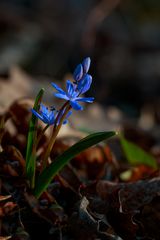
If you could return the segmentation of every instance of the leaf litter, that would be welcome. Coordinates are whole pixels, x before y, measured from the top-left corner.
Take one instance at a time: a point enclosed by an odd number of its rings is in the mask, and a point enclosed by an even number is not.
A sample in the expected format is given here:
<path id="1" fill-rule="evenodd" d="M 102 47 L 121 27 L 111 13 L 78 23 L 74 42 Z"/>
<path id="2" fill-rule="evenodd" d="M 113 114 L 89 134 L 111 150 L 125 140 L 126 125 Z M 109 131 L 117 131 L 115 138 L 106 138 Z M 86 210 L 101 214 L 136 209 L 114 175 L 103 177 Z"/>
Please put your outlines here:
<path id="1" fill-rule="evenodd" d="M 1 131 L 0 174 L 0 240 L 10 239 L 14 240 L 31 239 L 62 239 L 66 240 L 71 239 L 83 239 L 90 240 L 95 239 L 114 240 L 133 240 L 137 239 L 152 240 L 160 240 L 160 171 L 142 163 L 133 165 L 128 162 L 121 146 L 119 139 L 116 138 L 111 140 L 107 146 L 104 142 L 85 151 L 77 156 L 53 179 L 46 192 L 43 193 L 39 200 L 35 198 L 30 190 L 24 173 L 25 167 L 25 156 L 27 136 L 27 132 L 30 115 L 27 109 L 33 105 L 32 101 L 24 98 L 13 103 L 11 106 L 0 118 L 7 120 L 8 127 Z M 129 131 L 128 126 L 124 130 L 124 134 L 126 138 L 143 148 L 146 152 L 150 153 L 155 145 L 157 140 L 150 134 L 146 135 L 144 132 L 133 127 Z M 57 139 L 54 149 L 51 155 L 51 161 L 75 142 L 75 135 Z M 46 134 L 41 140 L 38 147 L 40 153 L 43 152 L 48 135 Z M 41 168 L 37 159 L 37 171 Z M 158 161 L 158 155 L 155 154 L 154 158 Z M 120 154 L 115 151 L 120 148 Z M 37 130 L 41 132 L 41 128 Z M 8 117 L 3 118 L 4 115 Z"/>

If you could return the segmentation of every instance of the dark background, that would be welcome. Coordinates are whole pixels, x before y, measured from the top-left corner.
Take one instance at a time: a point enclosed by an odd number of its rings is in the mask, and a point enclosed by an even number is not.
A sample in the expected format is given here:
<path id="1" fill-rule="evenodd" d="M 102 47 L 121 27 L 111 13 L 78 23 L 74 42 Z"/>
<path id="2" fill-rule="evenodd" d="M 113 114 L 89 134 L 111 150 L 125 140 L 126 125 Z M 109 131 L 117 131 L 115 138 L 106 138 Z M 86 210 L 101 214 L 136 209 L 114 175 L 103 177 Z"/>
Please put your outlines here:
<path id="1" fill-rule="evenodd" d="M 39 80 L 43 78 L 62 80 L 65 74 L 73 71 L 75 66 L 86 56 L 90 56 L 92 60 L 91 71 L 94 80 L 92 88 L 88 94 L 96 96 L 96 101 L 104 106 L 116 106 L 130 116 L 139 116 L 141 109 L 145 106 L 150 106 L 158 111 L 160 99 L 160 1 L 156 0 L 103 0 L 99 1 L 93 0 L 34 0 L 36 1 L 28 0 L 0 0 L 0 72 L 1 76 L 7 79 L 9 70 L 14 65 L 18 65 L 29 74 Z"/>

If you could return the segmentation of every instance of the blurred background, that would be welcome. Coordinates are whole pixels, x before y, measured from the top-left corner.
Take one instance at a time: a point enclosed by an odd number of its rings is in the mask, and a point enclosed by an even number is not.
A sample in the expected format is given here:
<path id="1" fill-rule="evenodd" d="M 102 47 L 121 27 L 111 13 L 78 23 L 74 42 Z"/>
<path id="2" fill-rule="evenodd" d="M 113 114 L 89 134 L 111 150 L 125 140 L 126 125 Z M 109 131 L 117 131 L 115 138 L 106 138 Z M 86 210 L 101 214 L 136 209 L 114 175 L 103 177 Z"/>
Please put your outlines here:
<path id="1" fill-rule="evenodd" d="M 63 85 L 66 78 L 70 76 L 77 64 L 81 62 L 83 58 L 90 56 L 92 61 L 90 73 L 93 77 L 93 83 L 91 89 L 87 94 L 89 96 L 95 96 L 96 103 L 88 106 L 89 110 L 83 115 L 85 119 L 80 119 L 82 126 L 84 122 L 90 126 L 91 120 L 101 128 L 106 128 L 106 119 L 112 123 L 119 123 L 123 118 L 137 119 L 139 125 L 144 128 L 149 129 L 160 122 L 160 111 L 159 107 L 160 103 L 160 1 L 156 0 L 98 0 L 83 0 L 79 1 L 73 0 L 0 0 L 0 107 L 8 106 L 11 102 L 19 97 L 24 96 L 34 97 L 40 87 L 44 86 L 49 90 L 52 96 L 52 90 L 49 86 L 51 81 L 59 82 Z M 46 101 L 49 101 L 47 92 Z"/>

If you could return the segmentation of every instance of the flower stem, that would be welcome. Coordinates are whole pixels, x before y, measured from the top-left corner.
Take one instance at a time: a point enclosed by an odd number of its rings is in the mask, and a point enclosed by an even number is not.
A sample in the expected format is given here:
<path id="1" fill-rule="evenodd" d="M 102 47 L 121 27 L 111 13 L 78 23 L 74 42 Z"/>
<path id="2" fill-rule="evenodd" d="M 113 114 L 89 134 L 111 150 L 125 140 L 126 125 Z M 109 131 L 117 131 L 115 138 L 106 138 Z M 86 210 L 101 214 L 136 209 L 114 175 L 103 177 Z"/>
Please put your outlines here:
<path id="1" fill-rule="evenodd" d="M 62 111 L 64 110 L 62 109 L 64 109 L 69 105 L 69 101 L 68 101 L 64 103 L 60 109 L 59 108 L 58 114 L 55 120 L 53 132 L 54 132 L 57 126 L 58 121 Z M 68 114 L 69 109 L 67 112 Z M 62 123 L 63 123 L 63 122 L 62 121 Z"/>
<path id="2" fill-rule="evenodd" d="M 68 112 L 71 108 L 71 105 L 70 107 L 69 102 L 67 102 L 67 104 L 66 102 L 60 110 L 61 112 L 65 107 L 65 110 L 62 116 L 58 125 L 57 124 L 60 114 L 59 116 L 57 116 L 55 123 L 54 129 L 53 130 L 52 135 L 51 137 L 45 153 L 44 156 L 43 160 L 42 161 L 42 170 L 46 167 L 48 158 L 51 152 L 55 142 L 57 136 L 61 127 L 66 116 Z"/>
<path id="3" fill-rule="evenodd" d="M 39 135 L 36 142 L 36 146 L 37 148 L 40 141 L 43 136 L 43 135 L 50 125 L 48 123 L 43 129 Z"/>

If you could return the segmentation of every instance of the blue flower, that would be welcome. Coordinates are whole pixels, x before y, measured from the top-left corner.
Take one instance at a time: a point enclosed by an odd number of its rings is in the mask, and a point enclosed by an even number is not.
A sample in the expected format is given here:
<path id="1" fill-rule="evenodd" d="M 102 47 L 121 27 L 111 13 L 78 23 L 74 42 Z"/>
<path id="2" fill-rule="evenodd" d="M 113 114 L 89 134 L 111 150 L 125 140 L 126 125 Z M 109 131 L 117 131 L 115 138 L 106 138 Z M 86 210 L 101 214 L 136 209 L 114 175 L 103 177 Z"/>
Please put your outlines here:
<path id="1" fill-rule="evenodd" d="M 41 106 L 40 110 L 38 113 L 35 109 L 31 109 L 31 112 L 38 118 L 46 124 L 51 125 L 53 125 L 54 124 L 56 119 L 58 115 L 59 114 L 59 118 L 57 122 L 57 126 L 59 124 L 60 120 L 64 113 L 65 109 L 62 110 L 60 114 L 59 113 L 59 111 L 55 110 L 56 109 L 51 110 L 47 107 L 45 105 L 41 104 L 40 106 Z M 64 119 L 63 124 L 65 124 L 69 121 L 67 119 L 71 114 L 73 112 L 69 111 L 67 115 L 65 121 Z"/>
<path id="2" fill-rule="evenodd" d="M 91 84 L 92 79 L 89 76 L 91 75 L 88 75 L 83 82 L 84 83 L 79 82 L 79 85 L 75 84 L 74 84 L 69 80 L 67 80 L 66 87 L 67 91 L 66 92 L 63 90 L 58 86 L 54 83 L 51 83 L 53 87 L 57 90 L 57 93 L 54 93 L 54 97 L 55 96 L 59 98 L 64 99 L 70 102 L 70 106 L 71 105 L 73 109 L 78 110 L 83 110 L 83 107 L 77 102 L 85 102 L 92 103 L 94 99 L 93 97 L 80 97 L 78 96 L 82 93 L 85 93 L 89 88 Z"/>
<path id="3" fill-rule="evenodd" d="M 55 110 L 49 110 L 49 108 L 42 104 L 39 106 L 41 106 L 40 110 L 38 113 L 35 109 L 31 109 L 32 113 L 38 118 L 45 123 L 50 125 L 54 124 L 55 118 Z"/>
<path id="4" fill-rule="evenodd" d="M 77 65 L 77 66 L 74 71 L 73 76 L 73 77 L 75 81 L 73 84 L 70 80 L 67 80 L 66 87 L 66 92 L 54 83 L 50 83 L 52 84 L 52 86 L 58 91 L 53 95 L 59 98 L 64 99 L 70 102 L 71 107 L 76 110 L 81 110 L 84 108 L 78 103 L 81 102 L 85 102 L 92 103 L 94 99 L 93 97 L 78 97 L 82 94 L 83 94 L 88 91 L 91 85 L 92 81 L 92 76 L 88 74 L 88 71 L 90 67 L 91 59 L 88 57 L 83 60 L 82 64 Z"/>

